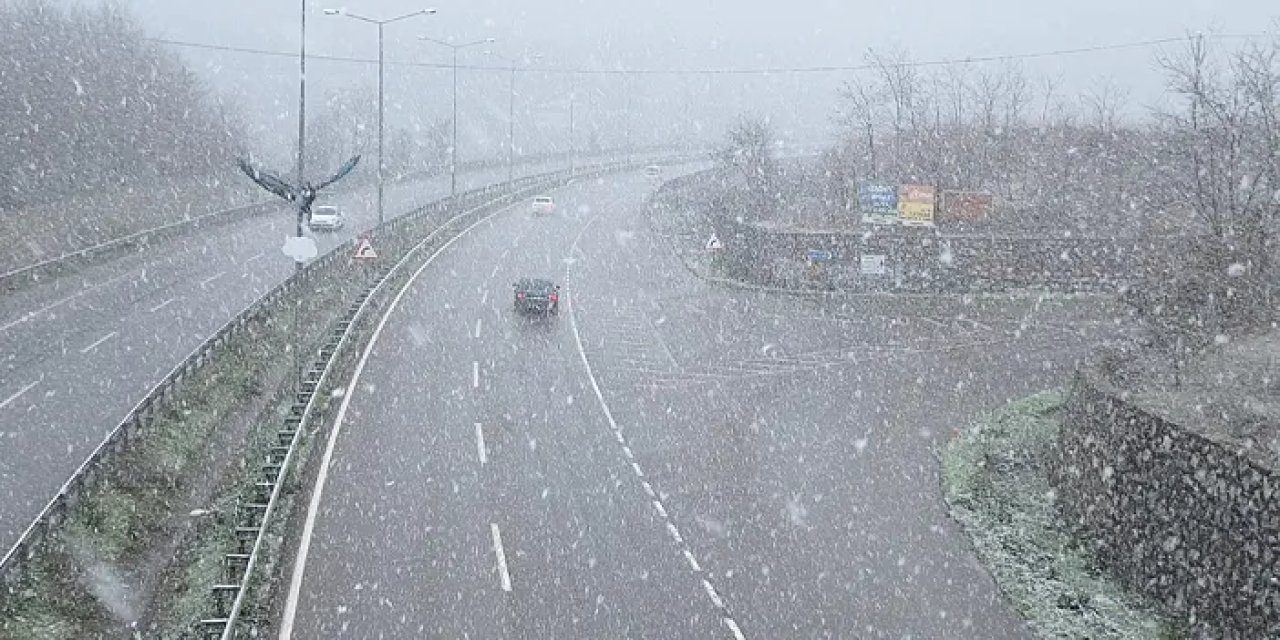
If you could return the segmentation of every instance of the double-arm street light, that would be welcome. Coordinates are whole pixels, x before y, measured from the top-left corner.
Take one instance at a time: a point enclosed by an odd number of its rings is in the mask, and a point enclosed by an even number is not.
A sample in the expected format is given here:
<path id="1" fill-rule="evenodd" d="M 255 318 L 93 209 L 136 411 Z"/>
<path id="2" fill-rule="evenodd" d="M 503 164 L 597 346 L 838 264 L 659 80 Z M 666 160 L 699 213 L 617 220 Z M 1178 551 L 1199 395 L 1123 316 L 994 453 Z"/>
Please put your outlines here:
<path id="1" fill-rule="evenodd" d="M 384 222 L 384 176 L 385 172 L 384 147 L 384 25 L 424 15 L 436 14 L 436 9 L 425 9 L 387 19 L 375 19 L 352 13 L 342 9 L 327 9 L 323 11 L 326 15 L 346 17 L 378 26 L 378 155 L 377 178 L 377 208 L 379 225 Z"/>
<path id="2" fill-rule="evenodd" d="M 458 52 L 463 49 L 495 42 L 495 38 L 487 38 L 466 43 L 458 44 L 425 36 L 419 36 L 420 40 L 451 48 L 452 52 L 452 135 L 450 164 L 451 186 L 451 197 L 456 196 L 457 187 L 458 116 L 457 111 L 458 89 L 457 81 L 458 59 Z"/>

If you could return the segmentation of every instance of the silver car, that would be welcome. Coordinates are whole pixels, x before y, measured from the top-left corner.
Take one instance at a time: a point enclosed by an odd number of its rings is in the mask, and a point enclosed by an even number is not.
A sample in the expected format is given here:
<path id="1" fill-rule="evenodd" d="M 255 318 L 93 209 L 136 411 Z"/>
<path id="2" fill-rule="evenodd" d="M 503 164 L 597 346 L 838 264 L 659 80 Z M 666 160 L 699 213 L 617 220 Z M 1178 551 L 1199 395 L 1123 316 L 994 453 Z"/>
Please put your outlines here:
<path id="1" fill-rule="evenodd" d="M 314 208 L 309 222 L 309 226 L 312 230 L 317 231 L 323 230 L 328 231 L 335 231 L 344 227 L 345 223 L 345 216 L 340 209 L 332 205 L 322 205 Z"/>

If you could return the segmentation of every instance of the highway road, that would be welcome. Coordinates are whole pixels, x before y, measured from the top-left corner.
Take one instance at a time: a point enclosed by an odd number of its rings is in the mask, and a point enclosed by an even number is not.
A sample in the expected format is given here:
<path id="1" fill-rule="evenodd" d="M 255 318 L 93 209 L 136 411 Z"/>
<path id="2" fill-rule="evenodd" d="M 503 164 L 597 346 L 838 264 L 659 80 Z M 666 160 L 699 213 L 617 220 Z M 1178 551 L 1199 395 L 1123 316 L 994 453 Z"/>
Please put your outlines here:
<path id="1" fill-rule="evenodd" d="M 538 219 L 519 206 L 480 224 L 435 257 L 389 315 L 345 397 L 303 537 L 280 637 L 601 638 L 1022 638 L 1031 633 L 1006 606 L 943 507 L 934 453 L 951 431 L 976 414 L 1023 394 L 1065 381 L 1087 344 L 1117 331 L 1115 312 L 1094 299 L 1066 300 L 862 296 L 819 298 L 724 289 L 693 278 L 649 230 L 643 198 L 654 185 L 628 174 L 561 189 L 557 215 Z M 565 306 L 557 317 L 530 320 L 512 313 L 510 282 L 522 276 L 549 276 L 564 284 Z"/>
<path id="2" fill-rule="evenodd" d="M 149 388 L 226 321 L 290 274 L 294 265 L 280 251 L 285 237 L 294 233 L 293 214 L 283 210 L 280 215 L 258 217 L 204 230 L 7 295 L 0 298 L 0 549 L 8 549 L 68 477 Z M 369 188 L 331 198 L 351 216 L 347 227 L 340 232 L 315 234 L 322 253 L 376 223 L 375 192 Z M 449 175 L 386 187 L 385 215 L 392 217 L 448 195 Z M 507 179 L 506 167 L 460 174 L 460 191 Z M 547 163 L 517 167 L 517 175 L 560 169 L 562 165 Z"/>

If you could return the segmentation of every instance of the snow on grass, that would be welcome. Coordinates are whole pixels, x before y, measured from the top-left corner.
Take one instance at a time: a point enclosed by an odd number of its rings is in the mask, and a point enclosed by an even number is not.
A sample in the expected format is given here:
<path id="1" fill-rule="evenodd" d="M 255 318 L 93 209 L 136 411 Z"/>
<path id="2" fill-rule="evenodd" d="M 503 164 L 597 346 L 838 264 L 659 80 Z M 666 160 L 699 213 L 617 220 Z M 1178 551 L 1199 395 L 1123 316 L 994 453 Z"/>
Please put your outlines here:
<path id="1" fill-rule="evenodd" d="M 1086 549 L 1068 532 L 1057 517 L 1054 492 L 1046 476 L 1045 461 L 1058 433 L 1064 395 L 1056 390 L 1031 396 L 1008 406 L 955 435 L 942 454 L 942 472 L 945 498 L 953 518 L 963 526 L 981 559 L 1009 601 L 1041 638 L 1133 639 L 1176 638 L 1184 635 L 1148 601 L 1107 579 Z"/>

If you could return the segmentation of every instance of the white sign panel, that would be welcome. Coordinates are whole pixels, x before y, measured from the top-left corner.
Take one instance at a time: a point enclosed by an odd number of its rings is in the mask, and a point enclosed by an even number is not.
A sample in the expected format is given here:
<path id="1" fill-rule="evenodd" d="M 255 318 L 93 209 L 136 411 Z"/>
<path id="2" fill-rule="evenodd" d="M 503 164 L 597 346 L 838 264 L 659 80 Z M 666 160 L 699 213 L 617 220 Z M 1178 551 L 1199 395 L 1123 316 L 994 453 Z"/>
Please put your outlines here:
<path id="1" fill-rule="evenodd" d="M 885 275 L 887 272 L 885 255 L 862 255 L 860 258 L 860 273 L 864 275 Z"/>
<path id="2" fill-rule="evenodd" d="M 285 243 L 282 248 L 282 253 L 298 262 L 304 262 L 318 256 L 318 249 L 315 242 L 312 238 L 303 236 L 304 237 L 291 236 L 286 238 Z"/>

